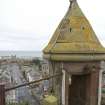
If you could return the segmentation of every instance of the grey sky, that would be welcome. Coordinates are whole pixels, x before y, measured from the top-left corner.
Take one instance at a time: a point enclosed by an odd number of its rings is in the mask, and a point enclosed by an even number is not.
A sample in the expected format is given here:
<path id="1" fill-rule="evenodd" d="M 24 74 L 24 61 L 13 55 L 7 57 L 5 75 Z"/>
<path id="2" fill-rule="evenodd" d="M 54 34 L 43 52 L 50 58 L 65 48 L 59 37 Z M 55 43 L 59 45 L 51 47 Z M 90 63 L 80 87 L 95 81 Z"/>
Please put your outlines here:
<path id="1" fill-rule="evenodd" d="M 42 50 L 45 46 L 51 37 L 57 26 L 65 14 L 69 6 L 69 0 L 0 0 L 0 50 Z M 86 15 L 88 19 L 92 25 L 98 37 L 104 46 L 105 46 L 105 16 L 104 12 L 105 8 L 105 1 L 103 0 L 78 0 L 78 2 L 85 15 Z"/>

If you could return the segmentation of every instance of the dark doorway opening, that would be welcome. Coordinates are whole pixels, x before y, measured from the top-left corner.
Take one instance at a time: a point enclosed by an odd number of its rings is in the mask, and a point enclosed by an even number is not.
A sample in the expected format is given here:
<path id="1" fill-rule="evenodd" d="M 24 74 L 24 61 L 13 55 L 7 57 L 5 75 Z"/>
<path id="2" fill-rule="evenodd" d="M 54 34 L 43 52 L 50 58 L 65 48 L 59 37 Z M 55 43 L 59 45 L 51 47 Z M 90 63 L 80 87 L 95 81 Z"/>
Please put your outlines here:
<path id="1" fill-rule="evenodd" d="M 69 104 L 67 105 L 87 105 L 87 80 L 89 76 L 90 75 L 72 75 L 71 78 L 71 84 L 69 86 L 69 101 L 68 99 Z"/>

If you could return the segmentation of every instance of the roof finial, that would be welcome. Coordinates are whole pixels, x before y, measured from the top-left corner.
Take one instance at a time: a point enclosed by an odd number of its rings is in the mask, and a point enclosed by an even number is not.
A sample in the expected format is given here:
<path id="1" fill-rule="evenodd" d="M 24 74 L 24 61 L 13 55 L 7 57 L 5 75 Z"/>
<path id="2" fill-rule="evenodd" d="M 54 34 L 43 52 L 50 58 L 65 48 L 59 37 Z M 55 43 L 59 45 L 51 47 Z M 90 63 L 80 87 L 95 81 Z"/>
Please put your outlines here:
<path id="1" fill-rule="evenodd" d="M 74 2 L 77 0 L 69 0 L 71 2 L 69 3 Z"/>
<path id="2" fill-rule="evenodd" d="M 69 0 L 70 2 L 70 9 L 72 6 L 73 2 L 76 2 L 78 0 Z"/>

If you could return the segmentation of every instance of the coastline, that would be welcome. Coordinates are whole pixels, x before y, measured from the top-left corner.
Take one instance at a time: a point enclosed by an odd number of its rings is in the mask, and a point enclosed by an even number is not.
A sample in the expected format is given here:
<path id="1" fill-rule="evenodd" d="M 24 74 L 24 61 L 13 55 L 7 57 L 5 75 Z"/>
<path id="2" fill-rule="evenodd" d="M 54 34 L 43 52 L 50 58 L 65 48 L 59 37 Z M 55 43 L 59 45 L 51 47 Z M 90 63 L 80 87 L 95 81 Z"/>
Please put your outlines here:
<path id="1" fill-rule="evenodd" d="M 40 51 L 0 51 L 0 57 L 4 57 L 5 55 L 5 57 L 10 56 L 15 56 L 21 58 L 28 57 L 32 57 L 30 58 L 35 57 L 41 57 L 42 59 L 42 52 Z"/>

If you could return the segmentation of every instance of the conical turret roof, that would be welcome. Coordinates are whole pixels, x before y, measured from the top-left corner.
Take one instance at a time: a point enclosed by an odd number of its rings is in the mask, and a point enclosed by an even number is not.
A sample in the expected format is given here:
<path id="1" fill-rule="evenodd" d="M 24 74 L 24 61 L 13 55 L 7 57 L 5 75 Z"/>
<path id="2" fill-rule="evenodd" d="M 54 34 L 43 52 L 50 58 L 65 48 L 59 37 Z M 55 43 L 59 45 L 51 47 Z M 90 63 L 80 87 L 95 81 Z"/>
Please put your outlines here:
<path id="1" fill-rule="evenodd" d="M 84 59 L 88 60 L 90 59 L 95 60 L 99 60 L 103 59 L 105 54 L 105 50 L 101 44 L 96 36 L 96 35 L 89 22 L 86 18 L 83 13 L 79 7 L 77 2 L 76 0 L 72 0 L 70 4 L 70 6 L 66 14 L 59 25 L 50 41 L 46 48 L 45 48 L 43 52 L 44 52 L 44 57 L 49 59 L 56 60 L 62 60 L 66 61 L 71 60 L 80 60 Z M 94 58 L 93 56 L 94 54 Z M 101 57 L 102 55 L 102 59 Z M 81 58 L 82 57 L 84 58 Z"/>

